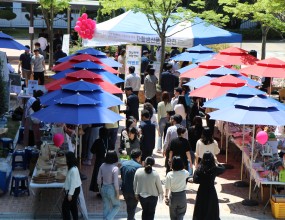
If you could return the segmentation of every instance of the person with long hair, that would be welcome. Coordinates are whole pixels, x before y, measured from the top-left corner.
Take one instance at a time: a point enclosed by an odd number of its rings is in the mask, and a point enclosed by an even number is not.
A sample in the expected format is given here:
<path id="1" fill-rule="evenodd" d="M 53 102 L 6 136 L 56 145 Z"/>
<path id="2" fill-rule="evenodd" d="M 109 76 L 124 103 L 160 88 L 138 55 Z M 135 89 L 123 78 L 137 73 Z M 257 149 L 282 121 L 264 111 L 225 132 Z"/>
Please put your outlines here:
<path id="1" fill-rule="evenodd" d="M 170 97 L 168 92 L 164 91 L 162 94 L 162 101 L 158 103 L 157 112 L 157 117 L 159 125 L 159 132 L 158 134 L 159 136 L 157 144 L 157 152 L 161 152 L 162 148 L 162 137 L 164 130 L 165 127 L 168 120 L 167 119 L 167 111 L 172 111 L 173 109 L 170 102 Z"/>
<path id="2" fill-rule="evenodd" d="M 184 95 L 179 95 L 178 97 L 178 101 L 176 105 L 174 107 L 175 114 L 178 114 L 182 116 L 182 120 L 181 125 L 184 125 L 182 126 L 186 127 L 187 109 L 187 107 Z"/>
<path id="3" fill-rule="evenodd" d="M 125 80 L 126 66 L 126 50 L 124 49 L 122 49 L 119 54 L 118 59 L 118 61 L 122 66 L 118 68 L 119 76 L 121 79 Z M 120 83 L 119 85 L 123 91 L 124 89 L 124 82 Z"/>
<path id="4" fill-rule="evenodd" d="M 116 215 L 119 211 L 120 207 L 119 192 L 119 183 L 118 176 L 119 168 L 117 167 L 118 157 L 116 151 L 112 150 L 106 153 L 105 161 L 100 167 L 97 179 L 97 183 L 99 187 L 103 202 L 103 218 L 109 220 L 113 220 Z"/>
<path id="5" fill-rule="evenodd" d="M 140 201 L 142 209 L 142 220 L 152 220 L 154 219 L 155 211 L 159 195 L 162 199 L 163 197 L 163 191 L 160 178 L 159 175 L 156 170 L 153 169 L 153 165 L 155 164 L 155 161 L 153 157 L 147 157 L 145 160 L 145 167 L 143 168 L 139 168 L 136 172 L 135 174 L 133 188 L 134 186 L 134 191 L 136 198 Z"/>
<path id="6" fill-rule="evenodd" d="M 195 207 L 194 209 L 193 220 L 220 220 L 219 213 L 219 204 L 216 190 L 214 185 L 216 176 L 221 175 L 226 169 L 221 165 L 216 165 L 216 162 L 214 156 L 211 152 L 207 151 L 203 154 L 203 158 L 201 162 L 194 173 L 193 180 L 194 183 L 200 184 L 198 190 L 196 197 Z"/>
<path id="7" fill-rule="evenodd" d="M 70 212 L 72 215 L 73 220 L 77 220 L 78 218 L 78 212 L 77 201 L 80 191 L 81 181 L 80 174 L 78 168 L 78 163 L 74 153 L 72 152 L 67 152 L 65 156 L 66 158 L 66 162 L 68 169 L 67 175 L 64 184 L 63 188 L 65 189 L 65 197 L 62 204 L 62 215 L 64 220 L 69 220 L 71 219 Z"/>
<path id="8" fill-rule="evenodd" d="M 219 149 L 217 141 L 213 138 L 211 130 L 209 127 L 205 127 L 203 131 L 201 139 L 198 140 L 196 146 L 196 166 L 197 168 L 197 164 L 200 163 L 200 162 L 203 157 L 204 153 L 208 151 L 210 152 L 214 155 L 216 155 L 220 153 L 220 149 Z"/>
<path id="9" fill-rule="evenodd" d="M 169 172 L 166 177 L 165 188 L 165 203 L 170 206 L 169 207 L 169 211 L 171 220 L 182 220 L 186 212 L 187 207 L 186 194 L 186 187 L 187 181 L 189 177 L 189 174 L 184 168 L 183 160 L 179 157 L 178 156 L 174 156 L 172 160 L 172 171 Z"/>

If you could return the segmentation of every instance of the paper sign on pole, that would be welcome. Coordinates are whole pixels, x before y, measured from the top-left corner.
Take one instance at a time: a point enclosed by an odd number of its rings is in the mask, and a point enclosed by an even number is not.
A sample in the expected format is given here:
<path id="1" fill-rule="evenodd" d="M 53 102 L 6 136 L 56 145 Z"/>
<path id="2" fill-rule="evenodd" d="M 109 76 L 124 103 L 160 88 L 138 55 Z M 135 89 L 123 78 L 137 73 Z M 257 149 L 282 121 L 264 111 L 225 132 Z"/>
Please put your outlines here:
<path id="1" fill-rule="evenodd" d="M 140 75 L 141 67 L 141 46 L 139 46 L 127 45 L 126 50 L 126 74 L 129 74 L 129 68 L 130 66 L 134 66 L 135 68 L 135 73 L 139 75 Z"/>
<path id="2" fill-rule="evenodd" d="M 68 55 L 69 55 L 69 51 L 70 39 L 70 35 L 68 34 L 64 34 L 63 36 L 62 51 Z"/>

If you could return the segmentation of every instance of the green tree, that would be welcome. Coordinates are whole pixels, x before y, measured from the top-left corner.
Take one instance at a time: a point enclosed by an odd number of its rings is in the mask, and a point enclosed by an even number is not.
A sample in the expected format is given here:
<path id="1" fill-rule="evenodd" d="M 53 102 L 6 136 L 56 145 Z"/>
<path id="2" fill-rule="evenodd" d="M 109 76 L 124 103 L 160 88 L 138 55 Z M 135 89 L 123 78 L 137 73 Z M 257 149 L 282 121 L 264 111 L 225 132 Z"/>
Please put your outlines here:
<path id="1" fill-rule="evenodd" d="M 252 0 L 248 1 L 244 0 L 243 1 L 235 0 L 219 0 L 219 4 L 224 5 L 224 11 L 231 13 L 235 17 L 246 20 L 249 20 L 260 23 L 262 32 L 262 46 L 261 59 L 265 59 L 266 55 L 266 47 L 267 33 L 271 28 L 285 33 L 285 24 L 280 17 L 285 10 L 285 0 Z"/>
<path id="2" fill-rule="evenodd" d="M 162 58 L 161 63 L 164 63 L 164 58 L 166 38 L 169 37 L 166 33 L 171 26 L 167 25 L 168 21 L 172 20 L 176 24 L 185 21 L 193 20 L 197 16 L 204 19 L 209 22 L 221 23 L 227 20 L 222 14 L 218 14 L 213 10 L 204 10 L 205 6 L 205 0 L 187 1 L 185 3 L 191 2 L 191 8 L 194 7 L 200 12 L 195 12 L 190 9 L 186 9 L 181 7 L 183 3 L 181 0 L 122 0 L 100 0 L 101 5 L 103 6 L 102 13 L 112 13 L 112 11 L 123 8 L 127 10 L 132 10 L 136 12 L 141 12 L 147 16 L 147 17 L 152 28 L 157 33 L 160 38 L 161 42 L 161 48 Z M 160 70 L 160 74 L 162 71 L 162 64 Z M 155 25 L 151 25 L 153 23 Z"/>
<path id="3" fill-rule="evenodd" d="M 69 0 L 38 0 L 38 2 L 42 11 L 47 28 L 47 32 L 49 36 L 50 47 L 49 48 L 49 68 L 51 69 L 53 65 L 53 37 L 54 35 L 53 30 L 53 26 L 55 15 L 60 12 L 69 7 Z"/>
<path id="4" fill-rule="evenodd" d="M 17 16 L 13 11 L 13 7 L 12 9 L 13 3 L 3 2 L 0 3 L 0 8 L 1 12 L 0 15 L 0 19 L 12 20 L 16 18 Z"/>

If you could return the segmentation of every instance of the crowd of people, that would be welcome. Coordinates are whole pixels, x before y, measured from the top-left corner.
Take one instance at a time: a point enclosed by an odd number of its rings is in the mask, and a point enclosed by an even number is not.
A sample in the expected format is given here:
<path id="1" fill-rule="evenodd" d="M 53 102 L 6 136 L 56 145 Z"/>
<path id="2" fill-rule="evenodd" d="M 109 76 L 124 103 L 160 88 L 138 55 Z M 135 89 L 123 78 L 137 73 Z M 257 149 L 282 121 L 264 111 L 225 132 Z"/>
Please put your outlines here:
<path id="1" fill-rule="evenodd" d="M 118 85 L 125 91 L 125 108 L 116 105 L 109 109 L 117 113 L 126 114 L 125 126 L 120 130 L 118 122 L 111 124 L 96 124 L 84 125 L 79 131 L 83 136 L 82 165 L 89 166 L 94 165 L 90 183 L 89 190 L 96 193 L 103 200 L 103 213 L 104 219 L 113 220 L 120 208 L 119 194 L 121 189 L 127 208 L 128 219 L 133 220 L 139 202 L 142 208 L 142 219 L 147 220 L 154 219 L 156 207 L 158 200 L 164 200 L 169 207 L 170 219 L 183 219 L 187 209 L 186 191 L 187 185 L 193 175 L 193 182 L 200 184 L 197 196 L 193 219 L 219 219 L 218 201 L 214 185 L 214 178 L 223 172 L 223 168 L 219 166 L 216 157 L 219 152 L 218 142 L 213 138 L 213 127 L 203 127 L 202 119 L 205 115 L 204 109 L 199 106 L 203 100 L 196 98 L 189 99 L 189 87 L 180 86 L 179 79 L 170 62 L 166 63 L 159 82 L 155 75 L 155 71 L 148 59 L 148 52 L 143 52 L 144 66 L 144 74 L 135 74 L 135 66 L 130 66 L 127 75 L 124 65 L 118 69 L 120 77 L 124 79 L 125 83 Z M 69 219 L 71 212 L 73 219 L 77 219 L 77 206 L 74 205 L 80 192 L 81 178 L 80 172 L 76 169 L 78 165 L 74 159 L 75 155 L 68 153 L 66 157 L 68 166 L 68 172 L 65 184 L 64 184 L 66 195 L 62 205 L 64 219 Z M 38 91 L 28 100 L 25 111 L 25 133 L 24 138 L 26 146 L 41 145 L 38 131 L 40 124 L 38 120 L 32 117 L 32 113 L 38 111 L 41 107 L 39 98 L 43 93 Z M 40 76 L 42 71 L 35 69 L 42 64 L 42 56 L 39 52 L 39 48 L 35 46 L 34 55 L 30 57 L 28 49 L 21 57 L 19 66 L 23 74 L 30 75 L 28 66 L 30 66 L 35 78 L 37 72 L 40 82 L 44 83 Z M 73 152 L 75 147 L 71 140 L 75 138 L 75 127 L 67 124 L 52 124 L 51 134 L 62 133 L 65 138 L 63 146 L 67 150 Z M 165 165 L 166 171 L 165 178 L 160 176 L 155 169 L 154 151 L 165 157 Z M 145 101 L 140 111 L 139 92 L 145 93 Z M 118 59 L 119 63 L 125 59 L 125 50 L 121 49 Z M 206 209 L 214 213 L 215 218 L 208 218 Z M 157 95 L 158 84 L 162 91 L 160 100 Z M 204 194 L 211 195 L 211 200 L 201 199 Z M 29 57 L 32 65 L 27 65 Z M 140 89 L 143 83 L 145 88 Z M 176 48 L 174 55 L 178 53 Z"/>

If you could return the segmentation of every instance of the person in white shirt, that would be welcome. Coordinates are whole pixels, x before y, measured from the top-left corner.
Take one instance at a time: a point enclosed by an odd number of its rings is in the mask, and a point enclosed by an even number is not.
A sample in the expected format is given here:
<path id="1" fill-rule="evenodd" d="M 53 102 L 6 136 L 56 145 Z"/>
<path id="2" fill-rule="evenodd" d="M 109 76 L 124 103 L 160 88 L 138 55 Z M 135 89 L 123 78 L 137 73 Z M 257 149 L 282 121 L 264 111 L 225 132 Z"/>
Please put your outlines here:
<path id="1" fill-rule="evenodd" d="M 178 98 L 182 93 L 183 91 L 181 87 L 176 87 L 174 90 L 174 96 L 171 100 L 171 103 L 173 110 L 175 106 L 178 102 Z"/>
<path id="2" fill-rule="evenodd" d="M 62 215 L 64 220 L 71 219 L 70 214 L 71 212 L 73 220 L 74 219 L 78 219 L 78 210 L 77 203 L 78 197 L 80 193 L 80 187 L 82 183 L 77 165 L 78 163 L 76 158 L 73 152 L 67 152 L 65 156 L 66 156 L 66 161 L 68 169 L 68 172 L 64 184 L 63 188 L 65 189 L 65 197 L 62 204 Z"/>
<path id="3" fill-rule="evenodd" d="M 187 105 L 186 104 L 185 97 L 183 95 L 179 95 L 178 97 L 178 101 L 176 105 L 174 107 L 175 114 L 178 114 L 182 116 L 182 120 L 181 125 L 184 125 L 182 126 L 186 127 L 187 109 Z"/>
<path id="4" fill-rule="evenodd" d="M 220 153 L 220 149 L 219 149 L 217 141 L 212 137 L 212 133 L 209 127 L 205 127 L 203 131 L 202 138 L 196 142 L 196 158 L 195 163 L 196 163 L 195 167 L 197 167 L 201 160 L 202 160 L 204 153 L 208 151 L 212 153 L 214 156 Z M 216 157 L 215 158 L 216 160 Z"/>
<path id="5" fill-rule="evenodd" d="M 186 193 L 187 182 L 189 177 L 189 172 L 184 169 L 184 165 L 182 160 L 179 156 L 174 156 L 172 162 L 172 171 L 169 172 L 166 177 L 165 188 L 165 202 L 168 206 L 169 204 L 169 209 L 170 219 L 172 220 L 179 219 L 183 219 L 184 216 L 187 208 Z M 170 192 L 170 197 L 169 195 Z"/>
<path id="6" fill-rule="evenodd" d="M 40 48 L 41 46 L 42 51 L 45 51 L 48 45 L 47 39 L 44 37 L 42 33 L 40 33 L 39 36 L 38 40 L 36 41 L 40 43 Z"/>
<path id="7" fill-rule="evenodd" d="M 128 86 L 132 87 L 134 95 L 138 95 L 139 89 L 140 91 L 141 84 L 141 80 L 139 75 L 135 73 L 135 68 L 134 66 L 130 66 L 129 69 L 129 75 L 126 76 L 125 83 L 125 87 L 130 87 Z"/>

